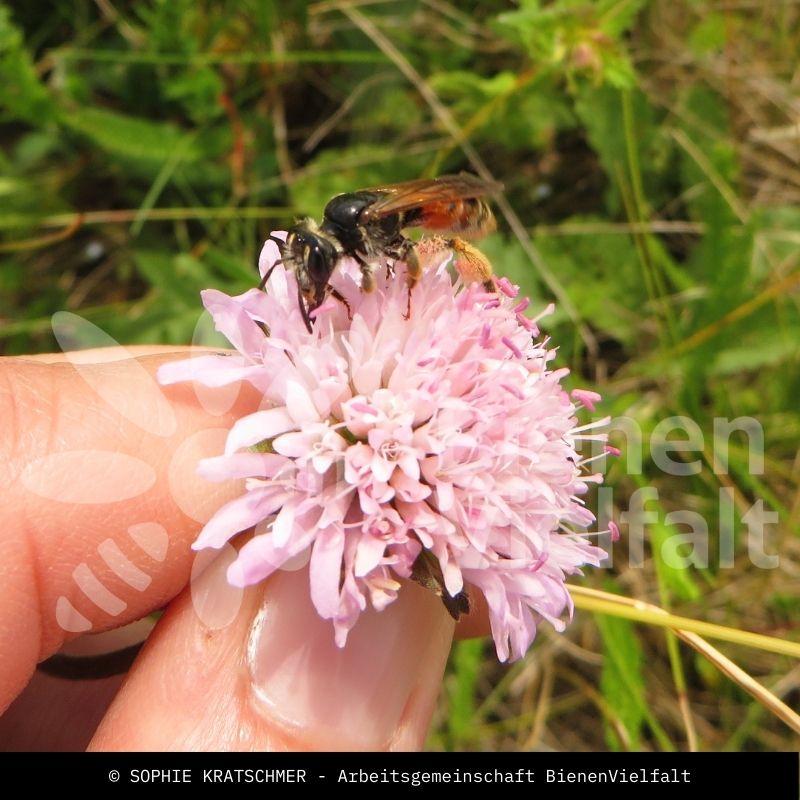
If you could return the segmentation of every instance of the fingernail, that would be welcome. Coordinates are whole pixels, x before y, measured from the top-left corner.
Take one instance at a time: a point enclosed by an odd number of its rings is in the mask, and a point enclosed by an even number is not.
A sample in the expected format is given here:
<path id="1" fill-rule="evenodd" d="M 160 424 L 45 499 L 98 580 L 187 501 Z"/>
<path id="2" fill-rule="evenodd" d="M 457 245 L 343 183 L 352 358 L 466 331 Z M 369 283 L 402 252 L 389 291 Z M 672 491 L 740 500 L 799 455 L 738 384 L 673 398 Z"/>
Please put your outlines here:
<path id="1" fill-rule="evenodd" d="M 307 569 L 292 572 L 278 572 L 268 580 L 263 604 L 255 617 L 248 646 L 248 659 L 255 707 L 290 734 L 294 733 L 308 748 L 347 750 L 380 750 L 390 748 L 407 715 L 412 717 L 415 697 L 429 698 L 431 681 L 439 682 L 453 632 L 453 624 L 436 596 L 416 584 L 404 583 L 397 600 L 380 613 L 370 610 L 361 614 L 343 649 L 336 647 L 332 622 L 320 618 L 310 601 Z"/>

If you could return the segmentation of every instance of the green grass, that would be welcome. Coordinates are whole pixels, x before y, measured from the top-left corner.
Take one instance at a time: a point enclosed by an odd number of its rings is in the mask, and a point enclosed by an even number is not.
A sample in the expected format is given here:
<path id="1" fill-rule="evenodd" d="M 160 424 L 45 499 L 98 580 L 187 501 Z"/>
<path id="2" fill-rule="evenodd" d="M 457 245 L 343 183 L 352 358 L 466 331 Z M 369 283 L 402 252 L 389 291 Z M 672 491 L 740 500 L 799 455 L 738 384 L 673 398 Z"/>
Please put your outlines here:
<path id="1" fill-rule="evenodd" d="M 541 307 L 555 298 L 558 312 L 546 324 L 574 386 L 596 387 L 605 397 L 598 411 L 619 420 L 612 437 L 625 454 L 608 462 L 606 489 L 589 501 L 623 524 L 612 569 L 587 574 L 583 585 L 658 604 L 674 614 L 798 642 L 798 634 L 800 379 L 800 145 L 796 129 L 796 55 L 800 50 L 800 6 L 792 2 L 721 4 L 706 0 L 559 0 L 519 4 L 392 2 L 343 8 L 333 3 L 196 2 L 98 3 L 59 1 L 0 5 L 0 351 L 8 355 L 56 349 L 49 319 L 56 310 L 80 314 L 123 343 L 187 343 L 198 324 L 198 290 L 210 286 L 237 292 L 255 284 L 255 258 L 267 233 L 304 214 L 317 215 L 330 195 L 380 183 L 463 169 L 491 174 L 507 186 L 497 233 L 484 242 L 487 255 Z M 581 610 L 565 635 L 542 632 L 524 663 L 499 667 L 488 643 L 463 643 L 454 650 L 430 746 L 437 749 L 526 749 L 769 750 L 798 748 L 798 735 L 681 640 L 657 627 Z M 792 707 L 800 705 L 798 661 L 754 646 L 720 645 L 722 651 Z M 780 558 L 775 570 L 755 564 L 745 536 L 755 508 L 774 515 L 763 550 Z M 650 490 L 642 543 L 633 535 L 632 505 Z M 750 417 L 750 433 L 714 434 L 715 421 Z M 764 471 L 755 470 L 747 448 L 763 436 Z M 669 430 L 664 420 L 675 417 L 692 423 Z"/>

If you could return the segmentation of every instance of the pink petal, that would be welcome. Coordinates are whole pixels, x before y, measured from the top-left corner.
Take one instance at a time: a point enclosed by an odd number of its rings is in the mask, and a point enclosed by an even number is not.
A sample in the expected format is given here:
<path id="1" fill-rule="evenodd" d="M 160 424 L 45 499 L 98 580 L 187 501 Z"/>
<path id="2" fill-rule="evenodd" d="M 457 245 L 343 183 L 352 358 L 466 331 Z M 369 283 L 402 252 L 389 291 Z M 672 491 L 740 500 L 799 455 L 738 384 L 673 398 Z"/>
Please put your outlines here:
<path id="1" fill-rule="evenodd" d="M 322 618 L 332 618 L 337 615 L 339 608 L 339 586 L 345 539 L 343 529 L 339 526 L 332 526 L 318 531 L 317 537 L 313 547 L 310 564 L 311 598 L 316 609 Z"/>
<path id="2" fill-rule="evenodd" d="M 290 543 L 286 548 L 280 549 L 275 547 L 274 538 L 268 533 L 255 536 L 243 546 L 237 559 L 228 569 L 228 582 L 235 586 L 242 587 L 252 585 L 262 580 L 307 549 L 316 534 L 313 528 L 309 528 L 306 532 Z"/>
<path id="3" fill-rule="evenodd" d="M 243 368 L 250 368 L 241 356 L 228 356 L 217 354 L 193 356 L 183 360 L 162 364 L 157 371 L 158 382 L 163 385 L 167 385 L 187 381 L 192 381 L 211 386 L 221 386 L 240 379 L 239 376 Z"/>
<path id="4" fill-rule="evenodd" d="M 374 359 L 365 363 L 354 365 L 352 382 L 356 392 L 368 396 L 380 388 L 383 369 L 383 364 L 379 361 Z"/>
<path id="5" fill-rule="evenodd" d="M 401 470 L 411 479 L 415 481 L 418 481 L 420 477 L 420 465 L 418 456 L 414 453 L 407 453 L 401 455 L 397 463 Z"/>
<path id="6" fill-rule="evenodd" d="M 242 355 L 252 359 L 261 354 L 265 338 L 265 333 L 245 311 L 238 299 L 232 298 L 217 290 L 208 289 L 201 292 L 203 303 L 214 319 L 216 329 L 221 332 Z"/>
<path id="7" fill-rule="evenodd" d="M 331 525 L 342 523 L 349 509 L 353 502 L 353 496 L 356 490 L 351 486 L 340 484 L 335 485 L 332 498 L 326 497 L 322 506 L 323 510 L 319 523 L 320 527 L 327 527 Z"/>
<path id="8" fill-rule="evenodd" d="M 602 396 L 596 392 L 588 390 L 576 389 L 570 393 L 572 398 L 576 401 L 579 402 L 590 411 L 595 411 L 595 403 L 601 400 Z"/>
<path id="9" fill-rule="evenodd" d="M 380 562 L 384 555 L 386 548 L 386 542 L 376 537 L 371 536 L 367 534 L 360 537 L 358 544 L 354 568 L 354 573 L 356 577 L 362 577 L 368 575 Z"/>
<path id="10" fill-rule="evenodd" d="M 390 461 L 375 452 L 371 462 L 371 470 L 375 480 L 385 484 L 395 471 L 395 462 Z"/>
<path id="11" fill-rule="evenodd" d="M 295 526 L 295 516 L 297 509 L 298 503 L 288 503 L 283 506 L 277 516 L 272 526 L 272 536 L 274 540 L 274 546 L 279 549 L 285 547 L 292 537 Z"/>
<path id="12" fill-rule="evenodd" d="M 229 455 L 244 447 L 255 445 L 268 440 L 295 427 L 295 423 L 285 408 L 281 407 L 255 412 L 236 421 L 233 426 L 227 438 L 225 452 Z"/>
<path id="13" fill-rule="evenodd" d="M 298 424 L 320 420 L 319 413 L 316 408 L 309 393 L 306 388 L 296 381 L 289 380 L 286 386 L 286 408 L 292 419 Z"/>
<path id="14" fill-rule="evenodd" d="M 421 483 L 417 480 L 411 478 L 403 472 L 398 470 L 393 475 L 390 483 L 395 490 L 400 499 L 410 502 L 419 502 L 430 496 L 432 491 L 430 487 Z"/>
<path id="15" fill-rule="evenodd" d="M 292 459 L 296 459 L 308 456 L 311 452 L 313 444 L 317 437 L 316 435 L 297 431 L 292 431 L 280 435 L 273 440 L 272 445 L 275 452 Z"/>
<path id="16" fill-rule="evenodd" d="M 440 511 L 447 512 L 453 508 L 454 504 L 454 495 L 453 484 L 439 481 L 435 483 L 437 505 Z"/>
<path id="17" fill-rule="evenodd" d="M 458 593 L 462 591 L 464 584 L 462 573 L 457 564 L 451 561 L 443 569 L 443 576 L 446 589 L 451 597 L 455 597 Z"/>
<path id="18" fill-rule="evenodd" d="M 252 490 L 222 506 L 206 524 L 191 549 L 198 550 L 208 547 L 217 549 L 221 547 L 237 533 L 252 527 L 269 516 L 282 506 L 287 497 L 287 493 L 269 485 L 265 489 Z"/>
<path id="19" fill-rule="evenodd" d="M 198 466 L 198 474 L 206 480 L 217 481 L 250 477 L 270 478 L 274 476 L 282 469 L 293 463 L 282 456 L 266 453 L 242 452 L 226 456 L 220 456 L 203 459 Z"/>

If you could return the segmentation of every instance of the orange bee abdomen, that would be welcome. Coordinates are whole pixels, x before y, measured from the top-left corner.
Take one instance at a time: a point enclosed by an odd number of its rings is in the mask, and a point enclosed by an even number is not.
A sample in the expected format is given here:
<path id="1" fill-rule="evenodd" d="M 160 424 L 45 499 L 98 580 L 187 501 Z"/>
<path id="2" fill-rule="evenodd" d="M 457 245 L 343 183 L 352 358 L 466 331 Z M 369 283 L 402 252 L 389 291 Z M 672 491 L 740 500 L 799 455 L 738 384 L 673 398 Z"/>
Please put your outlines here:
<path id="1" fill-rule="evenodd" d="M 482 237 L 492 232 L 496 226 L 495 218 L 487 204 L 483 200 L 476 198 L 429 202 L 420 208 L 418 219 L 414 224 L 432 231 L 445 231 L 470 237 Z"/>

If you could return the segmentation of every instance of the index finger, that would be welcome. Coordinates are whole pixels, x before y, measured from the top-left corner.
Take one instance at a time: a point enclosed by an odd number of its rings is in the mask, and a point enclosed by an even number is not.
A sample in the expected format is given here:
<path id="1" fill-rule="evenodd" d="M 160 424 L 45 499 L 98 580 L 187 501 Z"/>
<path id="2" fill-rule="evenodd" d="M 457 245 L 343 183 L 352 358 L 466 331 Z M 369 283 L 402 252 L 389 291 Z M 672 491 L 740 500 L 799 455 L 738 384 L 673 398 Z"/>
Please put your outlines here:
<path id="1" fill-rule="evenodd" d="M 0 711 L 25 686 L 37 663 L 58 650 L 64 642 L 82 633 L 102 631 L 142 617 L 175 596 L 188 579 L 194 556 L 189 546 L 199 529 L 217 508 L 240 491 L 237 481 L 210 484 L 196 475 L 197 460 L 221 452 L 225 435 L 235 419 L 257 407 L 258 399 L 246 385 L 236 385 L 229 394 L 200 395 L 191 384 L 162 388 L 155 381 L 155 371 L 162 364 L 187 353 L 172 352 L 101 363 L 49 363 L 20 359 L 0 359 L 0 485 L 4 486 L 0 524 Z"/>

